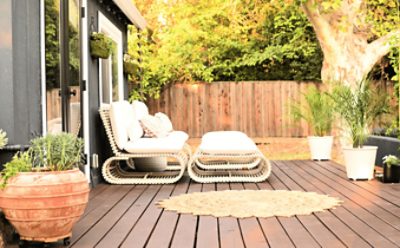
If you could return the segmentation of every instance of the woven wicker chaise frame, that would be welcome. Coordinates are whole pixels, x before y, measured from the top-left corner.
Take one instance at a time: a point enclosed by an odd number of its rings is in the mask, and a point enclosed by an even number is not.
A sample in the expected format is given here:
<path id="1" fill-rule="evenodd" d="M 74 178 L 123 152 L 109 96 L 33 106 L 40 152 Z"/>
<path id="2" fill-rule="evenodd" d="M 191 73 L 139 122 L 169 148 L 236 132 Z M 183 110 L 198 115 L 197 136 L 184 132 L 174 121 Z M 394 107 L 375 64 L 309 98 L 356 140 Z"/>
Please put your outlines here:
<path id="1" fill-rule="evenodd" d="M 99 111 L 110 145 L 115 156 L 109 158 L 105 161 L 101 170 L 103 176 L 106 181 L 112 184 L 168 184 L 177 182 L 182 177 L 188 162 L 191 156 L 191 149 L 189 145 L 185 144 L 182 150 L 177 152 L 161 152 L 139 153 L 129 153 L 119 150 L 116 143 L 111 129 L 111 125 L 108 108 L 101 107 Z M 141 172 L 124 170 L 121 166 L 121 161 L 125 161 L 128 167 L 132 167 L 132 159 L 137 158 L 143 158 L 146 157 L 165 157 L 169 160 L 173 157 L 173 161 L 168 161 L 168 165 L 166 170 L 161 172 Z"/>
<path id="2" fill-rule="evenodd" d="M 229 182 L 260 182 L 266 180 L 269 176 L 271 172 L 271 166 L 269 160 L 258 150 L 241 154 L 233 153 L 205 153 L 198 149 L 192 157 L 188 165 L 188 172 L 190 177 L 197 182 L 202 183 Z"/>

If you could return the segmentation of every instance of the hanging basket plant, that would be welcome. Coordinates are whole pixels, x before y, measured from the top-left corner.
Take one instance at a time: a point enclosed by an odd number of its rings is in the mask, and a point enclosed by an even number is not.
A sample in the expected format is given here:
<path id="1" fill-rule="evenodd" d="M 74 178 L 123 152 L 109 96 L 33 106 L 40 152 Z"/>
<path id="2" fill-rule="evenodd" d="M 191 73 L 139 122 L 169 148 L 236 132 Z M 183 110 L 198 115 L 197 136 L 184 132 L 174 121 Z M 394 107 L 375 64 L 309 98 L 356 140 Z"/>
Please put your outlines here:
<path id="1" fill-rule="evenodd" d="M 124 73 L 131 75 L 136 75 L 138 72 L 140 65 L 137 59 L 134 58 L 130 55 L 126 53 L 124 55 Z"/>
<path id="2" fill-rule="evenodd" d="M 110 55 L 111 54 L 112 40 L 103 33 L 92 32 L 90 38 L 90 52 L 92 57 L 94 58 L 98 58 L 107 59 Z"/>

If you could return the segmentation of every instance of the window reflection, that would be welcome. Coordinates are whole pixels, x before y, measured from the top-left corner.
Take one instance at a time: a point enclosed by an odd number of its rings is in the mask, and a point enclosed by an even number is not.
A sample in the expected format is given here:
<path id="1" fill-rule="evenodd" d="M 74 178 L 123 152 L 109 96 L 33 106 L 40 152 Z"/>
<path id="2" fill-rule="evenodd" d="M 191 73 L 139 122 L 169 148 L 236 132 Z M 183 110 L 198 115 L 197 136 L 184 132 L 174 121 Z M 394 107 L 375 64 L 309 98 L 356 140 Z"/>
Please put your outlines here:
<path id="1" fill-rule="evenodd" d="M 118 83 L 119 79 L 118 70 L 119 65 L 118 58 L 118 46 L 116 41 L 112 40 L 112 51 L 110 57 L 107 59 L 101 59 L 101 66 L 102 88 L 102 103 L 109 103 L 112 101 L 119 101 L 119 87 Z"/>
<path id="2" fill-rule="evenodd" d="M 60 45 L 59 41 L 60 13 L 60 2 L 56 0 L 45 0 L 45 54 L 46 76 L 46 87 L 47 109 L 47 125 L 49 133 L 56 133 L 62 131 L 61 118 L 61 109 L 60 86 Z"/>
<path id="3" fill-rule="evenodd" d="M 65 4 L 64 0 L 45 0 L 45 55 L 46 75 L 47 125 L 48 133 L 57 133 L 62 131 L 62 118 L 68 117 L 69 131 L 78 134 L 80 125 L 80 35 L 79 31 L 80 17 L 80 9 L 79 0 L 68 0 L 68 18 L 64 21 L 68 21 L 68 30 L 60 30 L 61 24 L 60 15 L 61 7 L 60 2 Z M 66 47 L 62 50 L 68 53 L 68 66 L 65 68 L 60 68 L 61 49 L 60 42 L 61 32 L 65 34 L 68 33 L 68 39 L 64 42 Z M 62 82 L 68 85 L 62 85 L 60 81 L 60 70 L 66 71 L 66 82 Z M 72 94 L 69 96 L 67 93 L 62 100 L 61 89 L 67 86 Z M 69 116 L 62 112 L 62 104 L 68 104 Z"/>

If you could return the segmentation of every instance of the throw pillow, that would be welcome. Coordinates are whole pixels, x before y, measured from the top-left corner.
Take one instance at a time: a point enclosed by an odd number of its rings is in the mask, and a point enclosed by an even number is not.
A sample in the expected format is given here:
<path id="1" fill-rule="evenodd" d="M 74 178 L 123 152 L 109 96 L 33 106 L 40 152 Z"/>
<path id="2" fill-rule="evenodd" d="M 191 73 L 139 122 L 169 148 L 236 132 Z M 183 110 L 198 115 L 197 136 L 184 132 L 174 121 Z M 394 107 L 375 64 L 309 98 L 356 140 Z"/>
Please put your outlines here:
<path id="1" fill-rule="evenodd" d="M 153 137 L 160 138 L 165 137 L 169 134 L 168 133 L 164 128 L 160 119 L 154 116 L 148 115 L 146 116 L 140 120 L 140 122 L 145 134 L 145 137 Z"/>

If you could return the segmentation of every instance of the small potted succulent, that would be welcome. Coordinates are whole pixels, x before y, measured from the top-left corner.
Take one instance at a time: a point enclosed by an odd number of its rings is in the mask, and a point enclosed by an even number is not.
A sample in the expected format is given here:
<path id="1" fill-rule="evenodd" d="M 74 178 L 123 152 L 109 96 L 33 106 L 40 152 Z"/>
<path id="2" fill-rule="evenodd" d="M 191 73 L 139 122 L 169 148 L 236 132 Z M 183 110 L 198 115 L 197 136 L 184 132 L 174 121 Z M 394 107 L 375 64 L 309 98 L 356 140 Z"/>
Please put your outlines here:
<path id="1" fill-rule="evenodd" d="M 399 183 L 400 181 L 400 159 L 396 156 L 392 155 L 388 155 L 383 157 L 383 163 L 384 161 L 383 168 L 383 173 L 382 182 L 387 183 Z"/>
<path id="2" fill-rule="evenodd" d="M 99 58 L 106 59 L 110 56 L 112 47 L 112 39 L 106 36 L 104 33 L 92 32 L 90 36 L 90 53 L 93 58 Z"/>
<path id="3" fill-rule="evenodd" d="M 17 153 L 10 162 L 6 163 L 1 173 L 0 206 L 6 217 L 15 228 L 20 236 L 21 242 L 25 240 L 32 240 L 46 242 L 54 242 L 64 238 L 64 244 L 68 246 L 72 231 L 72 227 L 83 213 L 88 201 L 89 188 L 87 180 L 83 173 L 77 168 L 80 163 L 83 144 L 83 140 L 71 134 L 62 133 L 55 135 L 50 135 L 33 139 L 30 148 L 24 152 Z"/>

